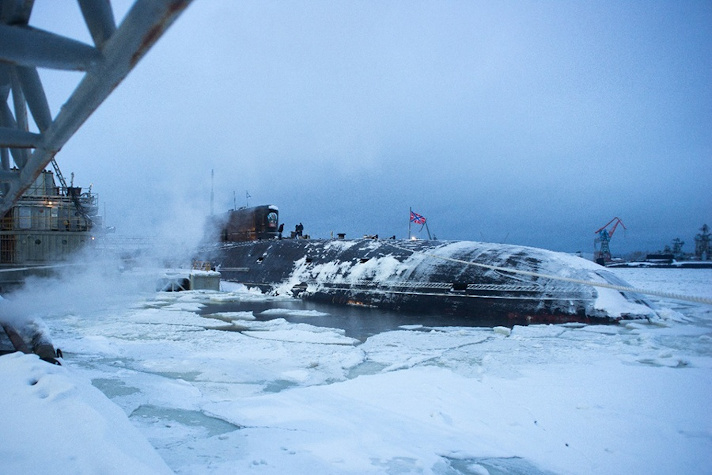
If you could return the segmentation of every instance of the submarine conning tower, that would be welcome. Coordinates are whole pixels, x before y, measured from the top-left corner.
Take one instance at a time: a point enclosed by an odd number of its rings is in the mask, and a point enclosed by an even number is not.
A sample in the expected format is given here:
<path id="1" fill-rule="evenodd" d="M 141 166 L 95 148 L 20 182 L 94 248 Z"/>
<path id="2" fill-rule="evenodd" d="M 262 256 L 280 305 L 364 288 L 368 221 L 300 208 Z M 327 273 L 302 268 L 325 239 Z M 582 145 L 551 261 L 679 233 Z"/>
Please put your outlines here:
<path id="1" fill-rule="evenodd" d="M 263 205 L 254 207 L 245 207 L 228 211 L 222 215 L 211 216 L 208 222 L 208 235 L 221 242 L 242 242 L 255 241 L 278 238 L 279 212 L 278 207 L 274 205 Z"/>

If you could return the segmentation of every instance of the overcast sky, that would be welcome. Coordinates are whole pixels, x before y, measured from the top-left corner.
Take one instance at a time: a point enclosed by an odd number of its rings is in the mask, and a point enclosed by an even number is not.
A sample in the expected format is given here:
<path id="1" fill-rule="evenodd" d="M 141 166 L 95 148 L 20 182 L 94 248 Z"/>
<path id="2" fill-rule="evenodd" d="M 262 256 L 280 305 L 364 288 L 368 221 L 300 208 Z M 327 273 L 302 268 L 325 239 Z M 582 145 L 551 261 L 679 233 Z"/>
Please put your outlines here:
<path id="1" fill-rule="evenodd" d="M 56 157 L 66 177 L 74 171 L 76 185 L 94 184 L 108 223 L 127 235 L 158 232 L 148 223 L 177 234 L 201 227 L 202 217 L 210 213 L 211 169 L 214 173 L 215 213 L 246 204 L 246 190 L 250 205 L 275 204 L 288 231 L 301 221 L 311 237 L 329 237 L 330 233 L 408 237 L 408 207 L 427 217 L 430 231 L 441 239 L 485 240 L 592 253 L 594 231 L 617 215 L 628 228 L 617 230 L 611 245 L 612 253 L 659 249 L 678 236 L 690 252 L 702 223 L 712 224 L 712 4 L 708 1 L 496 1 L 392 1 L 376 2 L 196 0 Z M 74 1 L 37 0 L 30 24 L 91 42 Z M 79 74 L 41 71 L 54 115 L 76 85 Z M 128 3 L 114 2 L 117 19 L 123 19 Z"/>

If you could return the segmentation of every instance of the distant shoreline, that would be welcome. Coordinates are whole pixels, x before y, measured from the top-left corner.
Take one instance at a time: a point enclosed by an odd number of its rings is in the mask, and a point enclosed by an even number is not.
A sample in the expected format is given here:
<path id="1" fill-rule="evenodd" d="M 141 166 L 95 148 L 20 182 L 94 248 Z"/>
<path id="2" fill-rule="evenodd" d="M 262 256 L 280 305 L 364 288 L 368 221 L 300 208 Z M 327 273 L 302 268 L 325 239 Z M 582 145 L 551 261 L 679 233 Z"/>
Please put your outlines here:
<path id="1" fill-rule="evenodd" d="M 667 263 L 655 262 L 641 261 L 639 262 L 625 262 L 608 264 L 606 267 L 611 268 L 659 268 L 682 269 L 712 269 L 712 261 L 686 261 Z"/>

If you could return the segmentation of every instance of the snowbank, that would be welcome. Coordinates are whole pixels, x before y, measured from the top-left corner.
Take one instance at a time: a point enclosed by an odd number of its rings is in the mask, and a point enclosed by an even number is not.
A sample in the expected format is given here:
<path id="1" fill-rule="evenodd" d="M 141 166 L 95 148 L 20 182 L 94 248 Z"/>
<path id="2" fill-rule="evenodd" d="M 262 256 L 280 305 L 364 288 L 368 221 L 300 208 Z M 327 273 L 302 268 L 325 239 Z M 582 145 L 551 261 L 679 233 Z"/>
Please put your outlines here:
<path id="1" fill-rule="evenodd" d="M 172 472 L 142 434 L 131 424 L 124 413 L 86 380 L 69 369 L 42 362 L 37 356 L 15 353 L 0 357 L 0 406 L 3 410 L 0 426 L 0 457 L 3 473 L 42 473 L 107 474 L 144 473 L 149 474 Z"/>

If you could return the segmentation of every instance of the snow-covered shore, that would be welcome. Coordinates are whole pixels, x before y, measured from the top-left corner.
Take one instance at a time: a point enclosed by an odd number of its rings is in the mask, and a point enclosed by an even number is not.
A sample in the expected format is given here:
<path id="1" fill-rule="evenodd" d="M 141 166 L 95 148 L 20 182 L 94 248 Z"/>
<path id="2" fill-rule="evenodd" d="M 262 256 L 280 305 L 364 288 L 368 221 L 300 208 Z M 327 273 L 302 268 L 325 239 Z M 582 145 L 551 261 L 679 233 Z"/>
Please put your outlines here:
<path id="1" fill-rule="evenodd" d="M 56 309 L 43 316 L 57 346 L 64 350 L 64 367 L 55 367 L 28 355 L 0 356 L 0 403 L 4 408 L 0 452 L 6 472 L 158 473 L 170 470 L 182 473 L 435 473 L 439 474 L 534 473 L 709 473 L 712 469 L 712 422 L 708 407 L 712 386 L 712 307 L 659 300 L 661 318 L 653 322 L 636 321 L 614 326 L 542 325 L 504 329 L 410 325 L 373 335 L 361 342 L 338 329 L 312 326 L 313 311 L 289 311 L 280 299 L 266 297 L 236 285 L 223 293 L 197 292 L 126 295 L 127 305 L 92 306 L 66 312 Z M 712 297 L 712 270 L 618 269 L 614 272 L 635 287 Z M 196 313 L 206 305 L 235 300 L 268 303 L 274 320 L 258 321 L 253 312 L 218 312 L 204 317 Z"/>

